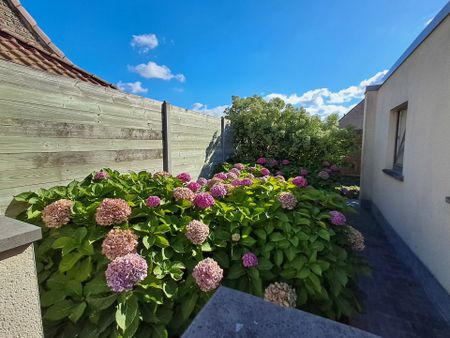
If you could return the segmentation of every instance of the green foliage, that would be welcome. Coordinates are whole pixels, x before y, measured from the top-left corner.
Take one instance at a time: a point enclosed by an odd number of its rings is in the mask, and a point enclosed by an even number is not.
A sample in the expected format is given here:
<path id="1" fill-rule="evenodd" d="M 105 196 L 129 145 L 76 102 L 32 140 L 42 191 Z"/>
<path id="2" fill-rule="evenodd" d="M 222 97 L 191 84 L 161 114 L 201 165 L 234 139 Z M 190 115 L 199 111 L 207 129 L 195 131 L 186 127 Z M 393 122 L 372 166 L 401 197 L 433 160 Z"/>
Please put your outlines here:
<path id="1" fill-rule="evenodd" d="M 334 193 L 330 193 L 312 188 L 298 188 L 290 182 L 284 182 L 272 177 L 266 182 L 255 180 L 251 186 L 236 188 L 223 199 L 217 199 L 213 207 L 201 210 L 188 203 L 175 202 L 172 197 L 173 187 L 184 186 L 180 180 L 170 177 L 154 177 L 146 172 L 121 174 L 107 169 L 110 179 L 94 182 L 91 175 L 80 182 L 74 181 L 67 186 L 18 195 L 15 199 L 28 202 L 29 208 L 18 218 L 43 227 L 43 238 L 35 248 L 46 337 L 163 337 L 180 335 L 211 295 L 200 290 L 191 275 L 193 267 L 206 256 L 215 259 L 224 270 L 222 284 L 262 297 L 265 289 L 271 282 L 284 281 L 296 288 L 298 296 L 297 307 L 336 320 L 360 310 L 356 285 L 358 275 L 368 269 L 359 256 L 352 251 L 343 228 L 329 225 L 329 210 L 347 211 L 345 199 Z M 149 275 L 131 291 L 116 294 L 106 286 L 105 276 L 108 260 L 102 254 L 101 243 L 110 229 L 97 225 L 95 221 L 96 209 L 104 198 L 124 198 L 132 208 L 132 214 L 127 222 L 116 226 L 116 228 L 132 229 L 139 237 L 137 252 L 148 261 Z M 75 201 L 72 222 L 60 228 L 46 228 L 41 221 L 42 211 L 48 204 L 62 198 Z M 186 225 L 195 218 L 209 225 L 210 235 L 203 245 L 194 245 L 185 237 Z M 277 197 L 281 191 L 291 191 L 298 201 L 297 207 L 290 211 L 282 209 Z M 253 268 L 243 268 L 241 257 L 250 250 L 258 257 L 259 265 Z M 144 200 L 151 195 L 159 195 L 162 201 L 160 207 L 148 208 Z M 238 233 L 239 240 L 231 240 Z"/>
<path id="2" fill-rule="evenodd" d="M 303 108 L 297 108 L 278 98 L 273 99 L 267 102 L 260 95 L 246 98 L 232 97 L 232 106 L 225 111 L 227 117 L 231 122 L 235 152 L 234 160 L 244 162 L 253 162 L 261 156 L 279 159 L 289 159 L 298 166 L 303 166 L 315 171 L 324 160 L 337 164 L 341 164 L 345 158 L 353 152 L 355 135 L 351 129 L 342 129 L 338 127 L 338 114 L 333 114 L 323 120 L 318 116 L 309 115 Z"/>

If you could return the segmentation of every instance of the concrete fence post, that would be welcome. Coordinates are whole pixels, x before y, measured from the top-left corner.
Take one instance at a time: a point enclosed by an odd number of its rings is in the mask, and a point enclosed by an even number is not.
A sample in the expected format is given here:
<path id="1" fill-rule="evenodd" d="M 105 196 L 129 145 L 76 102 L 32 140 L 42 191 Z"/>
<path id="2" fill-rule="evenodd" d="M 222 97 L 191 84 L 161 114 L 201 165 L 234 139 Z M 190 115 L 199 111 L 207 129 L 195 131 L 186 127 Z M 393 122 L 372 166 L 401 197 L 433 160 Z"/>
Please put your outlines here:
<path id="1" fill-rule="evenodd" d="M 168 172 L 172 172 L 171 150 L 170 139 L 170 105 L 168 102 L 164 101 L 162 105 L 162 123 L 163 145 L 162 143 L 163 149 L 163 170 Z"/>
<path id="2" fill-rule="evenodd" d="M 225 146 L 226 138 L 224 130 L 225 132 L 225 117 L 222 116 L 221 119 L 221 158 L 222 162 L 225 162 Z"/>

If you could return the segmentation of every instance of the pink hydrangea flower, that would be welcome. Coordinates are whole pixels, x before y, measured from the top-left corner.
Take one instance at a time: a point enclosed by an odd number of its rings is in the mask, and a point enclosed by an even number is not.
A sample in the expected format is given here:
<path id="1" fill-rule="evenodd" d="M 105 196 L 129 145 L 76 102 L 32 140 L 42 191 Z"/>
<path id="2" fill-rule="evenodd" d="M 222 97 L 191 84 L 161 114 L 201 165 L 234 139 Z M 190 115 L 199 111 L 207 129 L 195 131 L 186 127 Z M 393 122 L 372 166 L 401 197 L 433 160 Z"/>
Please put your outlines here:
<path id="1" fill-rule="evenodd" d="M 282 160 L 281 164 L 282 162 L 282 165 L 289 165 L 290 163 L 290 161 L 286 159 Z"/>
<path id="2" fill-rule="evenodd" d="M 214 205 L 215 203 L 214 197 L 209 193 L 207 192 L 203 192 L 205 193 L 200 193 L 195 196 L 194 201 L 195 206 L 200 207 L 198 208 L 204 209 L 208 208 Z"/>
<path id="3" fill-rule="evenodd" d="M 72 217 L 72 213 L 71 209 L 75 202 L 65 199 L 60 199 L 48 205 L 43 209 L 42 214 L 42 219 L 45 225 L 49 228 L 58 228 L 69 223 Z"/>
<path id="4" fill-rule="evenodd" d="M 250 252 L 246 252 L 242 257 L 242 262 L 244 267 L 248 268 L 255 267 L 258 265 L 258 261 L 257 257 L 254 253 Z"/>
<path id="5" fill-rule="evenodd" d="M 136 252 L 136 248 L 138 244 L 138 237 L 132 230 L 128 229 L 112 229 L 107 235 L 102 244 L 102 252 L 109 260 L 113 260 L 117 257 L 124 256 L 127 254 Z"/>
<path id="6" fill-rule="evenodd" d="M 96 211 L 96 223 L 102 226 L 107 226 L 115 224 L 119 224 L 125 222 L 131 214 L 131 208 L 125 200 L 118 198 L 114 199 L 106 198 L 100 204 Z"/>
<path id="7" fill-rule="evenodd" d="M 221 184 L 215 184 L 210 188 L 210 192 L 213 197 L 218 198 L 226 196 L 228 191 L 227 190 L 225 186 Z"/>
<path id="8" fill-rule="evenodd" d="M 324 180 L 328 180 L 329 178 L 329 173 L 326 171 L 321 171 L 318 173 L 318 177 Z"/>
<path id="9" fill-rule="evenodd" d="M 213 179 L 208 180 L 207 185 L 209 187 L 211 187 L 216 184 L 220 184 L 223 183 L 223 180 L 219 178 L 215 177 L 211 178 Z"/>
<path id="10" fill-rule="evenodd" d="M 158 207 L 160 205 L 161 201 L 159 197 L 157 196 L 149 196 L 146 201 L 146 205 L 149 207 Z"/>
<path id="11" fill-rule="evenodd" d="M 255 172 L 257 169 L 257 167 L 255 166 L 251 166 L 253 167 L 249 167 L 248 170 L 251 172 Z"/>
<path id="12" fill-rule="evenodd" d="M 346 218 L 341 212 L 337 211 L 330 211 L 329 214 L 331 223 L 335 225 L 345 225 L 346 221 Z"/>
<path id="13" fill-rule="evenodd" d="M 239 170 L 244 170 L 245 168 L 245 166 L 241 163 L 236 163 L 235 165 L 234 163 L 234 168 L 238 169 Z"/>
<path id="14" fill-rule="evenodd" d="M 225 173 L 221 172 L 216 174 L 215 173 L 214 177 L 217 178 L 224 180 L 228 179 L 227 178 L 227 175 Z"/>
<path id="15" fill-rule="evenodd" d="M 248 178 L 253 179 L 256 177 L 252 174 L 250 172 L 247 176 Z"/>
<path id="16" fill-rule="evenodd" d="M 276 159 L 272 159 L 269 161 L 269 165 L 271 166 L 275 166 L 278 165 L 278 161 Z"/>
<path id="17" fill-rule="evenodd" d="M 233 180 L 237 179 L 238 178 L 238 174 L 237 176 L 234 172 L 230 172 L 228 173 L 227 174 L 227 178 Z"/>
<path id="18" fill-rule="evenodd" d="M 108 173 L 104 171 L 99 171 L 97 172 L 96 172 L 94 176 L 94 180 L 99 181 L 107 179 L 110 177 Z"/>
<path id="19" fill-rule="evenodd" d="M 298 187 L 302 188 L 307 186 L 308 184 L 307 180 L 305 178 L 301 176 L 296 176 L 292 181 L 292 183 Z"/>
<path id="20" fill-rule="evenodd" d="M 276 178 L 276 179 L 280 181 L 284 181 L 283 182 L 285 181 L 285 177 L 281 175 L 278 175 L 274 177 Z"/>
<path id="21" fill-rule="evenodd" d="M 206 178 L 200 177 L 199 179 L 198 177 L 197 183 L 198 183 L 202 186 L 206 185 L 208 181 Z"/>
<path id="22" fill-rule="evenodd" d="M 307 176 L 309 173 L 307 169 L 301 169 L 300 171 L 300 175 L 303 176 Z"/>
<path id="23" fill-rule="evenodd" d="M 191 191 L 196 192 L 200 190 L 201 186 L 199 183 L 195 182 L 190 182 L 187 186 Z"/>
<path id="24" fill-rule="evenodd" d="M 259 177 L 259 180 L 263 182 L 264 182 L 268 181 L 269 177 L 268 175 L 266 176 Z"/>
<path id="25" fill-rule="evenodd" d="M 215 289 L 219 286 L 221 281 L 223 277 L 223 270 L 215 260 L 211 258 L 207 258 L 202 260 L 195 266 L 193 270 L 192 275 L 200 289 L 205 292 L 211 291 Z"/>
<path id="26" fill-rule="evenodd" d="M 288 192 L 281 192 L 278 196 L 278 200 L 281 204 L 282 208 L 285 209 L 291 210 L 294 209 L 297 204 L 297 200 L 296 198 L 292 193 Z"/>
<path id="27" fill-rule="evenodd" d="M 175 187 L 173 191 L 173 196 L 176 201 L 185 200 L 189 201 L 193 201 L 195 195 L 189 188 L 183 187 Z"/>
<path id="28" fill-rule="evenodd" d="M 256 162 L 258 164 L 262 165 L 266 163 L 266 159 L 267 158 L 261 157 L 257 159 Z"/>
<path id="29" fill-rule="evenodd" d="M 200 221 L 196 220 L 193 220 L 187 225 L 186 230 L 186 236 L 193 244 L 198 245 L 203 244 L 207 238 L 209 234 L 209 226 Z"/>
<path id="30" fill-rule="evenodd" d="M 182 181 L 183 183 L 187 183 L 187 182 L 191 181 L 192 178 L 190 174 L 186 172 L 185 172 L 178 174 L 176 177 Z"/>
<path id="31" fill-rule="evenodd" d="M 261 175 L 266 176 L 270 175 L 270 170 L 266 168 L 262 168 L 260 171 Z"/>
<path id="32" fill-rule="evenodd" d="M 131 290 L 139 282 L 146 278 L 148 271 L 148 266 L 146 260 L 141 256 L 135 253 L 130 253 L 124 256 L 117 257 L 109 263 L 105 274 L 108 287 L 115 292 L 121 292 Z"/>

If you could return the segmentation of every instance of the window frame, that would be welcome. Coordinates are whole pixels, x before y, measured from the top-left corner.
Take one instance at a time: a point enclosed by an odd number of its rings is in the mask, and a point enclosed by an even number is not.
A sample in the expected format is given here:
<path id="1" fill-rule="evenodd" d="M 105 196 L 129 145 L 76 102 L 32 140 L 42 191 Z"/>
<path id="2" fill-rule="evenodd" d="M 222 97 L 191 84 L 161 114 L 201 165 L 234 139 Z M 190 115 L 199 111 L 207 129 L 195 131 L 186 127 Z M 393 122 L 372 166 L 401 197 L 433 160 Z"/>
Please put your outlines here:
<path id="1" fill-rule="evenodd" d="M 408 103 L 407 101 L 403 103 L 390 110 L 391 114 L 396 114 L 392 119 L 394 119 L 396 124 L 395 127 L 395 133 L 393 136 L 395 139 L 393 143 L 394 145 L 392 162 L 390 168 L 381 170 L 386 174 L 399 181 L 404 181 L 403 170 L 403 160 L 401 166 L 396 164 L 398 156 L 397 148 L 398 144 L 398 137 L 400 117 L 400 113 L 405 110 L 405 138 L 404 142 L 406 143 L 406 122 L 408 110 Z M 405 147 L 403 147 L 403 157 L 404 155 Z"/>

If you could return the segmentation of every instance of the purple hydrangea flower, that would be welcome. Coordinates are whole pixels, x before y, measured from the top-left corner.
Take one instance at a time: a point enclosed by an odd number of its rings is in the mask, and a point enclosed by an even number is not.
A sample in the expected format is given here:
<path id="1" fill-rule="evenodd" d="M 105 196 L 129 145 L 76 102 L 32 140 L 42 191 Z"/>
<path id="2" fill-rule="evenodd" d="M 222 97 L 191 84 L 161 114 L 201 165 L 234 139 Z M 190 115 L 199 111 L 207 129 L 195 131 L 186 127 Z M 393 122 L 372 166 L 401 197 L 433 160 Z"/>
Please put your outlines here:
<path id="1" fill-rule="evenodd" d="M 270 175 L 270 170 L 266 168 L 262 168 L 260 171 L 261 175 L 266 176 Z"/>
<path id="2" fill-rule="evenodd" d="M 338 166 L 333 164 L 333 165 L 330 166 L 330 170 L 333 172 L 338 172 L 340 170 Z"/>
<path id="3" fill-rule="evenodd" d="M 292 183 L 298 187 L 303 188 L 301 187 L 306 187 L 308 184 L 307 180 L 303 177 L 301 176 L 296 176 L 292 181 Z"/>
<path id="4" fill-rule="evenodd" d="M 262 165 L 266 163 L 266 159 L 267 158 L 261 157 L 257 159 L 256 162 L 258 164 Z"/>
<path id="5" fill-rule="evenodd" d="M 251 172 L 255 172 L 257 170 L 256 166 L 251 166 L 253 167 L 250 167 L 247 169 Z"/>
<path id="6" fill-rule="evenodd" d="M 192 178 L 190 174 L 186 172 L 185 172 L 178 174 L 176 177 L 182 181 L 183 183 L 187 183 L 187 182 L 191 181 Z"/>
<path id="7" fill-rule="evenodd" d="M 130 253 L 123 256 L 117 257 L 109 263 L 105 274 L 108 287 L 115 292 L 121 292 L 131 290 L 139 282 L 145 279 L 148 272 L 148 266 L 146 260 L 141 256 L 135 253 Z"/>
<path id="8" fill-rule="evenodd" d="M 225 173 L 221 172 L 216 174 L 215 173 L 214 177 L 224 180 L 228 179 L 227 178 L 227 175 Z"/>
<path id="9" fill-rule="evenodd" d="M 240 179 L 236 179 L 232 181 L 231 184 L 235 187 L 241 186 L 242 183 Z"/>
<path id="10" fill-rule="evenodd" d="M 195 192 L 199 191 L 201 187 L 200 183 L 196 182 L 190 182 L 187 186 L 191 191 Z"/>
<path id="11" fill-rule="evenodd" d="M 320 171 L 318 174 L 318 177 L 324 180 L 328 180 L 329 178 L 329 174 L 328 172 L 323 170 L 324 171 Z"/>
<path id="12" fill-rule="evenodd" d="M 194 201 L 195 206 L 200 207 L 198 208 L 204 209 L 208 208 L 214 205 L 215 203 L 214 197 L 209 193 L 205 192 L 204 193 L 200 193 L 195 196 Z"/>
<path id="13" fill-rule="evenodd" d="M 252 179 L 248 178 L 245 178 L 241 180 L 240 184 L 243 186 L 251 186 L 253 183 Z"/>
<path id="14" fill-rule="evenodd" d="M 281 171 L 277 171 L 275 174 L 275 175 L 284 176 L 284 173 Z"/>
<path id="15" fill-rule="evenodd" d="M 242 262 L 244 267 L 248 268 L 255 267 L 258 265 L 258 261 L 257 257 L 254 253 L 250 252 L 246 252 L 242 257 Z"/>
<path id="16" fill-rule="evenodd" d="M 234 163 L 234 168 L 238 169 L 239 170 L 244 170 L 245 168 L 245 166 L 241 163 L 236 163 L 235 165 Z"/>
<path id="17" fill-rule="evenodd" d="M 213 197 L 218 198 L 223 197 L 227 195 L 227 190 L 225 186 L 221 184 L 215 184 L 210 188 L 210 192 Z"/>
<path id="18" fill-rule="evenodd" d="M 330 211 L 329 214 L 331 223 L 335 225 L 344 225 L 346 222 L 346 218 L 341 212 L 337 211 Z"/>
<path id="19" fill-rule="evenodd" d="M 198 177 L 197 183 L 198 183 L 202 186 L 206 185 L 208 181 L 206 178 L 200 177 L 199 179 Z"/>
<path id="20" fill-rule="evenodd" d="M 290 161 L 286 159 L 282 160 L 281 164 L 282 162 L 282 165 L 289 165 L 290 163 Z"/>
<path id="21" fill-rule="evenodd" d="M 236 168 L 232 168 L 229 172 L 229 173 L 233 173 L 238 176 L 242 175 L 241 174 L 240 170 Z"/>
<path id="22" fill-rule="evenodd" d="M 307 176 L 309 173 L 307 169 L 301 169 L 300 171 L 300 175 L 303 176 Z"/>
<path id="23" fill-rule="evenodd" d="M 281 204 L 282 208 L 285 209 L 291 210 L 294 209 L 297 204 L 297 200 L 295 196 L 292 193 L 288 192 L 282 192 L 278 195 L 278 199 Z"/>
<path id="24" fill-rule="evenodd" d="M 269 165 L 271 166 L 275 166 L 278 165 L 278 161 L 276 159 L 272 159 L 269 161 Z"/>
<path id="25" fill-rule="evenodd" d="M 228 174 L 227 172 L 227 178 L 231 180 L 234 180 L 238 178 L 238 175 L 233 172 L 229 172 Z"/>
<path id="26" fill-rule="evenodd" d="M 159 197 L 157 196 L 149 196 L 146 201 L 147 206 L 152 208 L 153 207 L 158 207 L 160 205 L 161 201 Z"/>
<path id="27" fill-rule="evenodd" d="M 97 172 L 96 172 L 94 176 L 94 180 L 99 181 L 107 179 L 110 177 L 108 173 L 104 171 L 99 171 Z"/>

